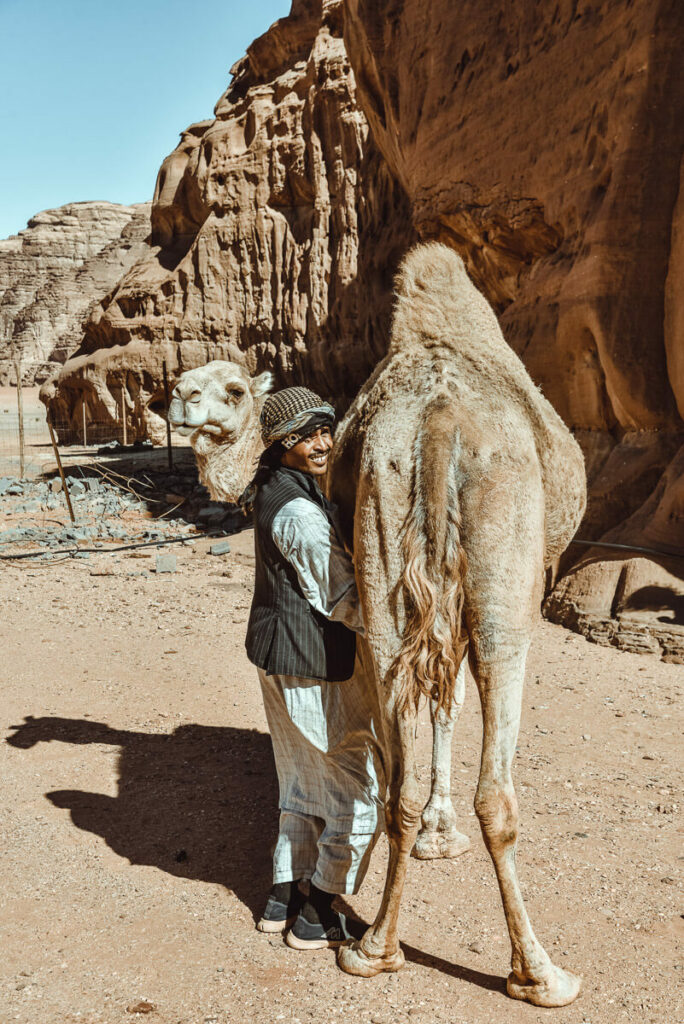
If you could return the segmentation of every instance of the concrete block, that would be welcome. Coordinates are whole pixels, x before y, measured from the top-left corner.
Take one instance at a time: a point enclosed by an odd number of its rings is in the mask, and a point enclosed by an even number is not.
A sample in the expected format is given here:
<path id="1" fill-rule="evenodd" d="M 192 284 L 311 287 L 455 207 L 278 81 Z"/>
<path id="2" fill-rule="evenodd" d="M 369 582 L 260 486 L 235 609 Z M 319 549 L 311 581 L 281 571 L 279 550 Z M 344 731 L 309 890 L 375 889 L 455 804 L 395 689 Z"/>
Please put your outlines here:
<path id="1" fill-rule="evenodd" d="M 155 565 L 157 573 L 172 573 L 176 572 L 177 562 L 177 558 L 175 554 L 169 553 L 158 553 L 156 556 L 156 563 Z"/>
<path id="2" fill-rule="evenodd" d="M 219 556 L 230 553 L 230 544 L 228 540 L 223 540 L 211 545 L 209 551 L 211 555 Z"/>

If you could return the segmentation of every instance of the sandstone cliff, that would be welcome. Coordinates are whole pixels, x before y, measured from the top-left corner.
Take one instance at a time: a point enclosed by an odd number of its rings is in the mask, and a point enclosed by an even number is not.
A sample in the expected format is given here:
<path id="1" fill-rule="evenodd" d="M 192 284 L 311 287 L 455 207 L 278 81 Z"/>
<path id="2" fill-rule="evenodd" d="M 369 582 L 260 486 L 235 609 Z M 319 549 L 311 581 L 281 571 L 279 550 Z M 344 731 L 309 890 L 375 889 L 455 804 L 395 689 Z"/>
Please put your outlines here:
<path id="1" fill-rule="evenodd" d="M 232 70 L 233 79 L 215 107 L 215 117 L 190 126 L 160 169 L 153 204 L 151 246 L 89 318 L 80 348 L 44 392 L 66 442 L 79 436 L 83 401 L 91 419 L 109 423 L 117 436 L 122 394 L 127 410 L 127 437 L 163 438 L 162 360 L 166 360 L 171 377 L 214 358 L 235 359 L 252 369 L 273 368 L 280 384 L 301 379 L 344 407 L 386 349 L 393 272 L 414 235 L 407 204 L 369 138 L 366 120 L 356 104 L 354 83 L 341 36 L 342 3 L 295 0 L 291 16 L 276 23 Z"/>
<path id="2" fill-rule="evenodd" d="M 473 279 L 498 311 L 505 336 L 583 445 L 591 488 L 583 537 L 684 554 L 682 459 L 684 395 L 684 189 L 680 188 L 684 134 L 683 23 L 677 1 L 545 0 L 536 4 L 438 0 L 294 0 L 292 12 L 252 44 L 211 118 L 189 127 L 160 170 L 153 207 L 151 246 L 89 318 L 80 349 L 44 391 L 66 441 L 78 438 L 82 405 L 120 437 L 121 396 L 126 406 L 129 438 L 163 436 L 161 366 L 165 358 L 171 375 L 214 358 L 233 358 L 253 369 L 274 368 L 281 384 L 301 378 L 343 406 L 385 350 L 392 273 L 413 238 L 439 238 L 462 253 Z M 548 605 L 548 614 L 600 640 L 679 656 L 684 650 L 682 559 L 626 556 L 619 550 L 576 548 Z"/>
<path id="3" fill-rule="evenodd" d="M 41 383 L 62 364 L 82 341 L 84 319 L 93 303 L 101 299 L 145 249 L 144 240 L 149 233 L 150 204 L 123 206 L 106 202 L 81 202 L 42 212 L 33 217 L 24 231 L 0 242 L 0 385 L 15 381 L 15 373 L 10 356 L 10 338 L 14 341 L 24 383 Z"/>
<path id="4" fill-rule="evenodd" d="M 439 238 L 462 253 L 474 281 L 498 310 L 504 334 L 585 448 L 590 486 L 589 508 L 581 533 L 587 538 L 684 553 L 683 423 L 684 403 L 684 110 L 683 21 L 679 0 L 637 0 L 627 5 L 605 0 L 497 4 L 471 0 L 400 0 L 347 0 L 344 35 L 362 105 L 377 145 L 410 198 L 414 226 L 421 238 Z M 684 654 L 682 558 L 632 558 L 625 552 L 594 548 L 571 571 L 547 605 L 551 616 L 607 642 Z"/>

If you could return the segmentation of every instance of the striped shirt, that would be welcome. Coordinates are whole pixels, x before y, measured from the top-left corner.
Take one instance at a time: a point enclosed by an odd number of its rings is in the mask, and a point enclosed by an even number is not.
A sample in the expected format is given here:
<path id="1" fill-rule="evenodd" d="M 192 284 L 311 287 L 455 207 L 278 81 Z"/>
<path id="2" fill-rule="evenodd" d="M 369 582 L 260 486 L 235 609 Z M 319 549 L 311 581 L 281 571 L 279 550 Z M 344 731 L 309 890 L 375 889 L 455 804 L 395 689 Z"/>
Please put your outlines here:
<path id="1" fill-rule="evenodd" d="M 305 497 L 292 499 L 279 510 L 272 522 L 272 537 L 281 554 L 294 568 L 304 596 L 316 610 L 331 620 L 338 621 L 363 636 L 364 630 L 352 560 L 344 548 L 338 534 L 321 508 Z"/>

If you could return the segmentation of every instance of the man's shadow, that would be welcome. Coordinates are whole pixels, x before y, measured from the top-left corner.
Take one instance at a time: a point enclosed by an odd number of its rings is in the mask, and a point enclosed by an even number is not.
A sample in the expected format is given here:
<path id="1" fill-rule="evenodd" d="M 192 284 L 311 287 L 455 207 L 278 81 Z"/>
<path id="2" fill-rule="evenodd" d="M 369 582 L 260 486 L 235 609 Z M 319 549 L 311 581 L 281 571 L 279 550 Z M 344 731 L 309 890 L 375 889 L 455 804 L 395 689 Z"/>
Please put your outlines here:
<path id="1" fill-rule="evenodd" d="M 272 847 L 278 832 L 278 788 L 270 737 L 255 730 L 190 724 L 178 727 L 172 734 L 153 734 L 113 729 L 102 723 L 56 717 L 27 718 L 6 741 L 15 748 L 28 749 L 43 741 L 119 746 L 119 794 L 115 797 L 77 790 L 54 791 L 45 795 L 55 806 L 69 810 L 75 827 L 102 836 L 111 849 L 134 864 L 150 865 L 180 877 L 219 884 L 229 889 L 259 919 L 272 878 Z M 406 959 L 487 989 L 505 993 L 505 981 L 499 977 L 461 966 L 402 943 Z M 352 933 L 360 936 L 367 927 L 342 897 L 340 906 L 356 923 Z"/>
<path id="2" fill-rule="evenodd" d="M 103 837 L 111 849 L 134 864 L 151 865 L 176 876 L 224 885 L 258 916 L 271 883 L 271 849 L 278 829 L 277 784 L 270 737 L 255 730 L 190 724 L 178 727 L 172 734 L 154 734 L 113 729 L 102 723 L 55 717 L 27 718 L 6 741 L 11 745 L 25 750 L 44 740 L 78 744 L 108 744 L 120 747 L 118 765 L 119 791 L 116 797 L 77 790 L 63 790 L 45 794 L 55 806 L 69 810 L 75 826 Z"/>

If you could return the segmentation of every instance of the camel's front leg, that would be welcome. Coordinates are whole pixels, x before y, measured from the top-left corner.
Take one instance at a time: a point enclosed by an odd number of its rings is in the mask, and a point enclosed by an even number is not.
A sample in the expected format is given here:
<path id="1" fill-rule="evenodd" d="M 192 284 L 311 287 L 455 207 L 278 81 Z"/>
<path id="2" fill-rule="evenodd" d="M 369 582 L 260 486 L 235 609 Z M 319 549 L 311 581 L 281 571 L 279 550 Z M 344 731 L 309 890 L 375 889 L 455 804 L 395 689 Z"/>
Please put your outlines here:
<path id="1" fill-rule="evenodd" d="M 386 829 L 390 846 L 388 869 L 382 902 L 374 924 L 367 930 L 362 939 L 340 947 L 338 951 L 338 965 L 349 974 L 371 977 L 383 971 L 397 971 L 404 965 L 404 955 L 400 948 L 398 936 L 398 917 L 409 858 L 417 835 L 422 805 L 416 771 L 414 746 L 415 724 L 415 712 L 411 710 L 396 716 L 394 723 L 396 740 L 392 742 L 392 760 L 388 799 L 386 807 Z"/>
<path id="2" fill-rule="evenodd" d="M 463 705 L 465 694 L 466 658 L 464 658 L 458 673 L 450 714 L 437 709 L 436 701 L 431 701 L 431 716 L 433 732 L 431 791 L 429 800 L 422 813 L 421 826 L 412 854 L 419 859 L 454 858 L 470 849 L 470 839 L 456 828 L 457 820 L 451 797 L 451 757 L 453 730 Z"/>
<path id="3" fill-rule="evenodd" d="M 580 978 L 555 966 L 533 932 L 524 904 L 518 880 L 515 860 L 518 829 L 518 806 L 511 776 L 511 765 L 515 750 L 519 725 L 524 670 L 528 641 L 504 644 L 499 640 L 506 653 L 498 658 L 475 659 L 475 675 L 482 703 L 484 728 L 481 768 L 475 803 L 485 842 L 494 864 L 501 893 L 512 946 L 512 970 L 506 983 L 509 996 L 547 1007 L 562 1006 L 573 1001 L 580 991 Z"/>

